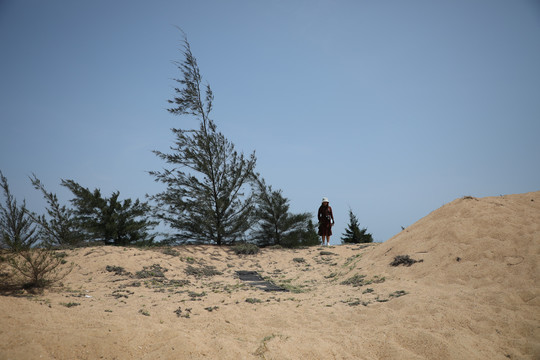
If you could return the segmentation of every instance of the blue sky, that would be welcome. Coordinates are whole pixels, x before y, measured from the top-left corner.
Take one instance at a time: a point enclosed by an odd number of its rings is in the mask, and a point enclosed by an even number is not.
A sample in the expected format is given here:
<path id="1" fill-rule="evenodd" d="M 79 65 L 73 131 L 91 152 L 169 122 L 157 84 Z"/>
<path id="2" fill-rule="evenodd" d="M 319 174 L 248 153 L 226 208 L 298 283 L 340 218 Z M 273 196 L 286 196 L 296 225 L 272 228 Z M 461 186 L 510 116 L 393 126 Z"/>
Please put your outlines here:
<path id="1" fill-rule="evenodd" d="M 291 1 L 163 1 L 77 1 L 1 0 L 0 5 L 0 169 L 7 177 L 14 195 L 33 210 L 44 213 L 44 202 L 27 179 L 33 172 L 66 203 L 72 195 L 59 185 L 61 179 L 72 179 L 89 189 L 100 188 L 106 196 L 118 189 L 123 197 L 141 198 L 164 190 L 146 171 L 161 169 L 165 164 L 150 151 L 167 151 L 173 140 L 171 127 L 190 128 L 197 122 L 168 114 L 166 101 L 174 96 L 172 79 L 181 75 L 172 62 L 182 59 L 180 26 L 186 33 L 203 76 L 215 93 L 213 117 L 219 128 L 244 154 L 256 151 L 258 172 L 275 188 L 282 189 L 294 212 L 316 212 L 323 196 L 329 197 L 337 220 L 332 243 L 337 244 L 347 224 L 349 206 L 377 241 L 384 241 L 446 203 L 466 195 L 481 197 L 540 190 L 540 2 L 529 0 Z"/>

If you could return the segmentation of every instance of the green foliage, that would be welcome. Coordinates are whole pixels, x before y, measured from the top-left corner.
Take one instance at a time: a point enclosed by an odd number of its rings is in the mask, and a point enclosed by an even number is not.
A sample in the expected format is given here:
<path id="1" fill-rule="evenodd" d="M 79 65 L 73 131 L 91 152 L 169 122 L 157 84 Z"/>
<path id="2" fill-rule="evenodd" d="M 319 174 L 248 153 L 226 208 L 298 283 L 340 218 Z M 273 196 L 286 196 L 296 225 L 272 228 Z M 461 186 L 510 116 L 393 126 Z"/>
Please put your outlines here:
<path id="1" fill-rule="evenodd" d="M 233 246 L 233 251 L 238 255 L 242 254 L 245 255 L 251 255 L 256 254 L 259 252 L 259 248 L 257 245 L 250 243 L 239 243 Z"/>
<path id="2" fill-rule="evenodd" d="M 147 203 L 136 200 L 127 199 L 122 202 L 118 199 L 119 195 L 118 191 L 112 193 L 110 198 L 102 197 L 100 190 L 96 189 L 92 192 L 88 188 L 84 188 L 80 185 L 72 180 L 62 180 L 62 185 L 68 188 L 75 196 L 71 201 L 75 208 L 74 213 L 74 220 L 83 231 L 86 239 L 93 241 L 102 241 L 106 244 L 125 245 L 136 243 L 148 243 L 153 241 L 154 235 L 151 235 L 147 232 L 158 223 L 147 219 L 151 209 Z"/>
<path id="3" fill-rule="evenodd" d="M 4 197 L 4 204 L 0 203 L 0 247 L 8 249 L 12 251 L 19 251 L 26 250 L 33 246 L 38 240 L 35 224 L 31 217 L 28 214 L 25 201 L 19 206 L 10 191 L 7 179 L 0 170 L 0 185 L 2 189 Z"/>
<path id="4" fill-rule="evenodd" d="M 319 236 L 318 235 L 317 230 L 311 219 L 309 219 L 307 223 L 306 228 L 299 234 L 300 236 L 300 246 L 316 246 L 320 244 Z"/>
<path id="5" fill-rule="evenodd" d="M 349 216 L 350 220 L 347 228 L 341 239 L 343 243 L 369 243 L 373 242 L 372 234 L 367 233 L 367 228 L 360 229 L 359 221 L 352 211 L 353 210 L 349 209 Z"/>
<path id="6" fill-rule="evenodd" d="M 251 197 L 244 194 L 249 183 L 256 163 L 255 152 L 248 157 L 236 151 L 234 145 L 219 132 L 215 123 L 209 116 L 212 109 L 213 94 L 209 85 L 204 86 L 204 96 L 202 92 L 203 85 L 197 62 L 191 51 L 189 44 L 184 34 L 183 47 L 184 61 L 176 63 L 184 78 L 174 79 L 182 86 L 175 89 L 176 97 L 168 102 L 175 106 L 169 112 L 175 115 L 195 117 L 200 123 L 197 129 L 172 129 L 176 138 L 170 154 L 155 151 L 153 152 L 173 168 L 149 172 L 157 181 L 166 185 L 166 190 L 152 197 L 157 203 L 156 216 L 164 221 L 177 231 L 175 237 L 178 242 L 210 242 L 220 245 L 230 243 L 242 238 L 251 225 L 252 204 Z"/>
<path id="7" fill-rule="evenodd" d="M 47 191 L 39 179 L 34 175 L 30 179 L 35 189 L 41 191 L 48 205 L 47 209 L 48 218 L 44 215 L 39 216 L 34 213 L 30 214 L 31 218 L 40 226 L 40 234 L 41 238 L 47 245 L 54 246 L 75 246 L 81 243 L 84 239 L 75 219 L 73 210 L 63 205 L 61 206 L 56 195 Z"/>
<path id="8" fill-rule="evenodd" d="M 311 213 L 291 214 L 289 211 L 289 200 L 283 196 L 281 190 L 273 190 L 272 187 L 265 184 L 264 179 L 257 177 L 255 180 L 257 184 L 257 191 L 255 196 L 257 207 L 255 211 L 255 217 L 257 221 L 256 228 L 252 234 L 254 240 L 261 246 L 278 245 L 286 247 L 296 247 L 306 245 L 313 245 L 318 244 L 318 238 L 311 220 Z"/>

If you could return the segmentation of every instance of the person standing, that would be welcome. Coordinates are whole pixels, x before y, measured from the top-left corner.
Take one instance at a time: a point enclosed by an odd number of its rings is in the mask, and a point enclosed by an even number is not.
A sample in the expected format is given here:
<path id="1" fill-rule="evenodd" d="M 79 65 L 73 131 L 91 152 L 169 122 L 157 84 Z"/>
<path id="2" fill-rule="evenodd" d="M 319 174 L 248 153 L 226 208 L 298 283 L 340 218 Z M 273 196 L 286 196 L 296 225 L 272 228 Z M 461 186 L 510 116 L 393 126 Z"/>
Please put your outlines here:
<path id="1" fill-rule="evenodd" d="M 324 246 L 326 241 L 327 246 L 329 246 L 330 238 L 332 234 L 331 228 L 335 224 L 331 206 L 329 206 L 329 201 L 327 197 L 323 197 L 321 206 L 319 207 L 318 214 L 319 228 L 318 233 L 322 238 L 322 246 Z"/>

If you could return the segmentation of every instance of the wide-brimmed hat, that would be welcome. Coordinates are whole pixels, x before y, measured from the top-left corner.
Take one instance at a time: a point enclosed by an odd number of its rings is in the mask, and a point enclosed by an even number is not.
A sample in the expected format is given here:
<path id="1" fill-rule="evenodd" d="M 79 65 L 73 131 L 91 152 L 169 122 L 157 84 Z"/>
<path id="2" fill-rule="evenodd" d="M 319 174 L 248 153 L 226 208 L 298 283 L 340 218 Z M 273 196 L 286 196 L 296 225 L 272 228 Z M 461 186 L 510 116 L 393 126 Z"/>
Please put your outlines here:
<path id="1" fill-rule="evenodd" d="M 330 202 L 329 201 L 327 197 L 323 197 L 322 202 L 322 203 L 326 202 Z"/>

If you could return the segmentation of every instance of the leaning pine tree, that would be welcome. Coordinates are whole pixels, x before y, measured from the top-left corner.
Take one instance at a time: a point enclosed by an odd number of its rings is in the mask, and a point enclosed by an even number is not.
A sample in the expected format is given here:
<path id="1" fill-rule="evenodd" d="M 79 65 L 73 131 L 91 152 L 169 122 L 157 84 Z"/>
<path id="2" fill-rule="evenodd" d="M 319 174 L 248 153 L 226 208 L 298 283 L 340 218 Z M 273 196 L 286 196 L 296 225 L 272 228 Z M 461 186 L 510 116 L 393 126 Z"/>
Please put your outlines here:
<path id="1" fill-rule="evenodd" d="M 176 97 L 168 102 L 176 106 L 168 110 L 171 114 L 193 116 L 199 121 L 199 127 L 195 129 L 171 129 L 176 137 L 171 155 L 154 150 L 154 153 L 174 168 L 149 172 L 156 180 L 166 185 L 166 191 L 150 197 L 157 202 L 156 215 L 177 231 L 174 240 L 181 242 L 210 242 L 220 245 L 230 243 L 242 238 L 246 231 L 250 228 L 253 208 L 251 194 L 245 194 L 246 188 L 250 183 L 256 162 L 255 153 L 246 158 L 235 150 L 234 146 L 222 133 L 218 132 L 216 125 L 209 117 L 212 107 L 213 95 L 209 84 L 204 85 L 204 98 L 202 94 L 202 80 L 196 60 L 192 53 L 186 37 L 184 35 L 183 46 L 184 61 L 175 63 L 182 73 L 183 79 L 174 79 L 183 86 L 175 89 Z"/>
<path id="2" fill-rule="evenodd" d="M 359 221 L 352 211 L 353 210 L 349 209 L 349 216 L 350 220 L 347 228 L 341 239 L 343 243 L 369 243 L 373 242 L 372 234 L 367 233 L 367 228 L 360 229 Z"/>

